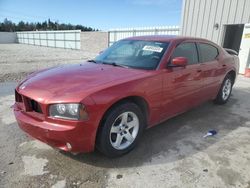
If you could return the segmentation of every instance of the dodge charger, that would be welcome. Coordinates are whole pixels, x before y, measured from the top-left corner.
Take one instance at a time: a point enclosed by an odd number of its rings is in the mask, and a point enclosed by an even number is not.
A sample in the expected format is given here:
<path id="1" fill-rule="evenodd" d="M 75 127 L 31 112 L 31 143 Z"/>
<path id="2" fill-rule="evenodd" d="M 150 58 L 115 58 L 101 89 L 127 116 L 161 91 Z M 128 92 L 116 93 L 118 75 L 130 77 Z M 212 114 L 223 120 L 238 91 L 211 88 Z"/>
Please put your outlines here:
<path id="1" fill-rule="evenodd" d="M 32 73 L 19 83 L 15 90 L 15 96 L 14 113 L 19 127 L 29 135 L 55 148 L 73 153 L 90 152 L 96 149 L 108 156 L 113 157 L 122 155 L 132 150 L 138 142 L 144 130 L 208 101 L 213 101 L 217 104 L 224 104 L 229 100 L 233 85 L 237 76 L 239 61 L 237 53 L 232 50 L 223 48 L 208 40 L 197 38 L 170 36 L 141 36 L 128 38 L 118 41 L 101 53 L 95 58 L 79 64 L 63 65 Z"/>

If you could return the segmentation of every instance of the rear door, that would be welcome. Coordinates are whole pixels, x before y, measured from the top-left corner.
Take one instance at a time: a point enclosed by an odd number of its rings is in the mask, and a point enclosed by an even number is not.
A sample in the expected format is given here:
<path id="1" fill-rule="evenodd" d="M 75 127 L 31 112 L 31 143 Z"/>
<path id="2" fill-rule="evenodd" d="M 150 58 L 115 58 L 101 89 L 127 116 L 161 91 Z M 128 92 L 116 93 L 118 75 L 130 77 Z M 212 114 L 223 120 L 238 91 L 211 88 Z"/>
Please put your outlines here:
<path id="1" fill-rule="evenodd" d="M 212 99 L 220 86 L 221 76 L 224 75 L 221 70 L 222 66 L 223 66 L 219 61 L 219 51 L 217 47 L 211 44 L 203 42 L 199 42 L 198 44 L 197 42 L 200 60 L 200 65 L 201 75 L 203 82 L 203 96 L 204 101 L 210 99 Z"/>
<path id="2" fill-rule="evenodd" d="M 185 57 L 189 60 L 187 66 L 183 67 L 172 67 L 168 69 L 171 70 L 165 73 L 164 79 L 164 83 L 163 90 L 164 98 L 163 102 L 164 110 L 164 116 L 168 118 L 175 115 L 185 111 L 194 106 L 200 103 L 201 98 L 200 94 L 200 90 L 202 87 L 201 73 L 200 66 L 198 63 L 199 61 L 198 53 L 196 44 L 193 42 L 185 42 L 178 45 L 174 50 L 171 56 L 170 64 L 171 64 L 171 60 L 177 57 Z"/>

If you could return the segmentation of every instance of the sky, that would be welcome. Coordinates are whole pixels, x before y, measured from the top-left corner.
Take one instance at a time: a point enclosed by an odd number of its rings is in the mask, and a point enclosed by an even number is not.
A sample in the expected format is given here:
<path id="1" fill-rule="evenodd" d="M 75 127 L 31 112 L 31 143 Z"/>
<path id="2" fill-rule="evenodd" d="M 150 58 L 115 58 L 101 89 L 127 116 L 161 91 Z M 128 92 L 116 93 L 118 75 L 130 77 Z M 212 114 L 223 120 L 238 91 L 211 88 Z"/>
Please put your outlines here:
<path id="1" fill-rule="evenodd" d="M 110 29 L 119 28 L 142 27 L 165 26 L 169 26 L 180 25 L 181 19 L 182 0 L 0 0 L 0 21 L 2 21 L 6 18 L 16 23 L 22 20 L 30 22 L 40 22 L 48 19 L 49 18 L 53 21 L 59 21 L 59 23 L 65 23 L 78 24 L 106 31 Z"/>

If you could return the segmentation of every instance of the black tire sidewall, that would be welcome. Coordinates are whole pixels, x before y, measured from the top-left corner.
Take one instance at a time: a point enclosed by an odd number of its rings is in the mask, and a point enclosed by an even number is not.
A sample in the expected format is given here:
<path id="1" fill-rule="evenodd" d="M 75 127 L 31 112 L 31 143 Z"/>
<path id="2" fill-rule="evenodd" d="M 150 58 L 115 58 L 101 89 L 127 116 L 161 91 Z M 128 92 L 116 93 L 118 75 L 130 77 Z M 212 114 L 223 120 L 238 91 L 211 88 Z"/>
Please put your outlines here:
<path id="1" fill-rule="evenodd" d="M 107 156 L 112 157 L 116 157 L 124 154 L 130 151 L 134 148 L 138 141 L 145 127 L 145 119 L 143 114 L 141 110 L 136 104 L 130 102 L 128 103 L 123 103 L 119 105 L 115 106 L 106 114 L 104 123 L 103 121 L 100 129 L 98 132 L 97 142 L 97 146 L 98 150 L 105 154 Z M 130 146 L 122 150 L 118 150 L 113 147 L 110 142 L 110 133 L 112 125 L 119 115 L 128 111 L 135 113 L 139 120 L 139 128 L 137 136 L 133 142 Z"/>

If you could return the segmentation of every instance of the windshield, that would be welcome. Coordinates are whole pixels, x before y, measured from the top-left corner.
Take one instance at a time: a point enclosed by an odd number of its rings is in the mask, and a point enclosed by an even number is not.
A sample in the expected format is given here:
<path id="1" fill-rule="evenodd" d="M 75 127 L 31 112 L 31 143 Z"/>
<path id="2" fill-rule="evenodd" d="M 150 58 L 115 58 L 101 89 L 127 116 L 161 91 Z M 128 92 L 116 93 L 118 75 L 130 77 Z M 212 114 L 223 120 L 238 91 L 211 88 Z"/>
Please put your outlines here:
<path id="1" fill-rule="evenodd" d="M 132 40 L 122 40 L 117 42 L 110 47 L 101 54 L 94 59 L 98 63 L 102 63 L 127 67 L 129 67 L 141 69 L 145 69 L 149 70 L 156 69 L 161 59 L 169 44 L 170 43 L 165 43 L 152 41 Z"/>

